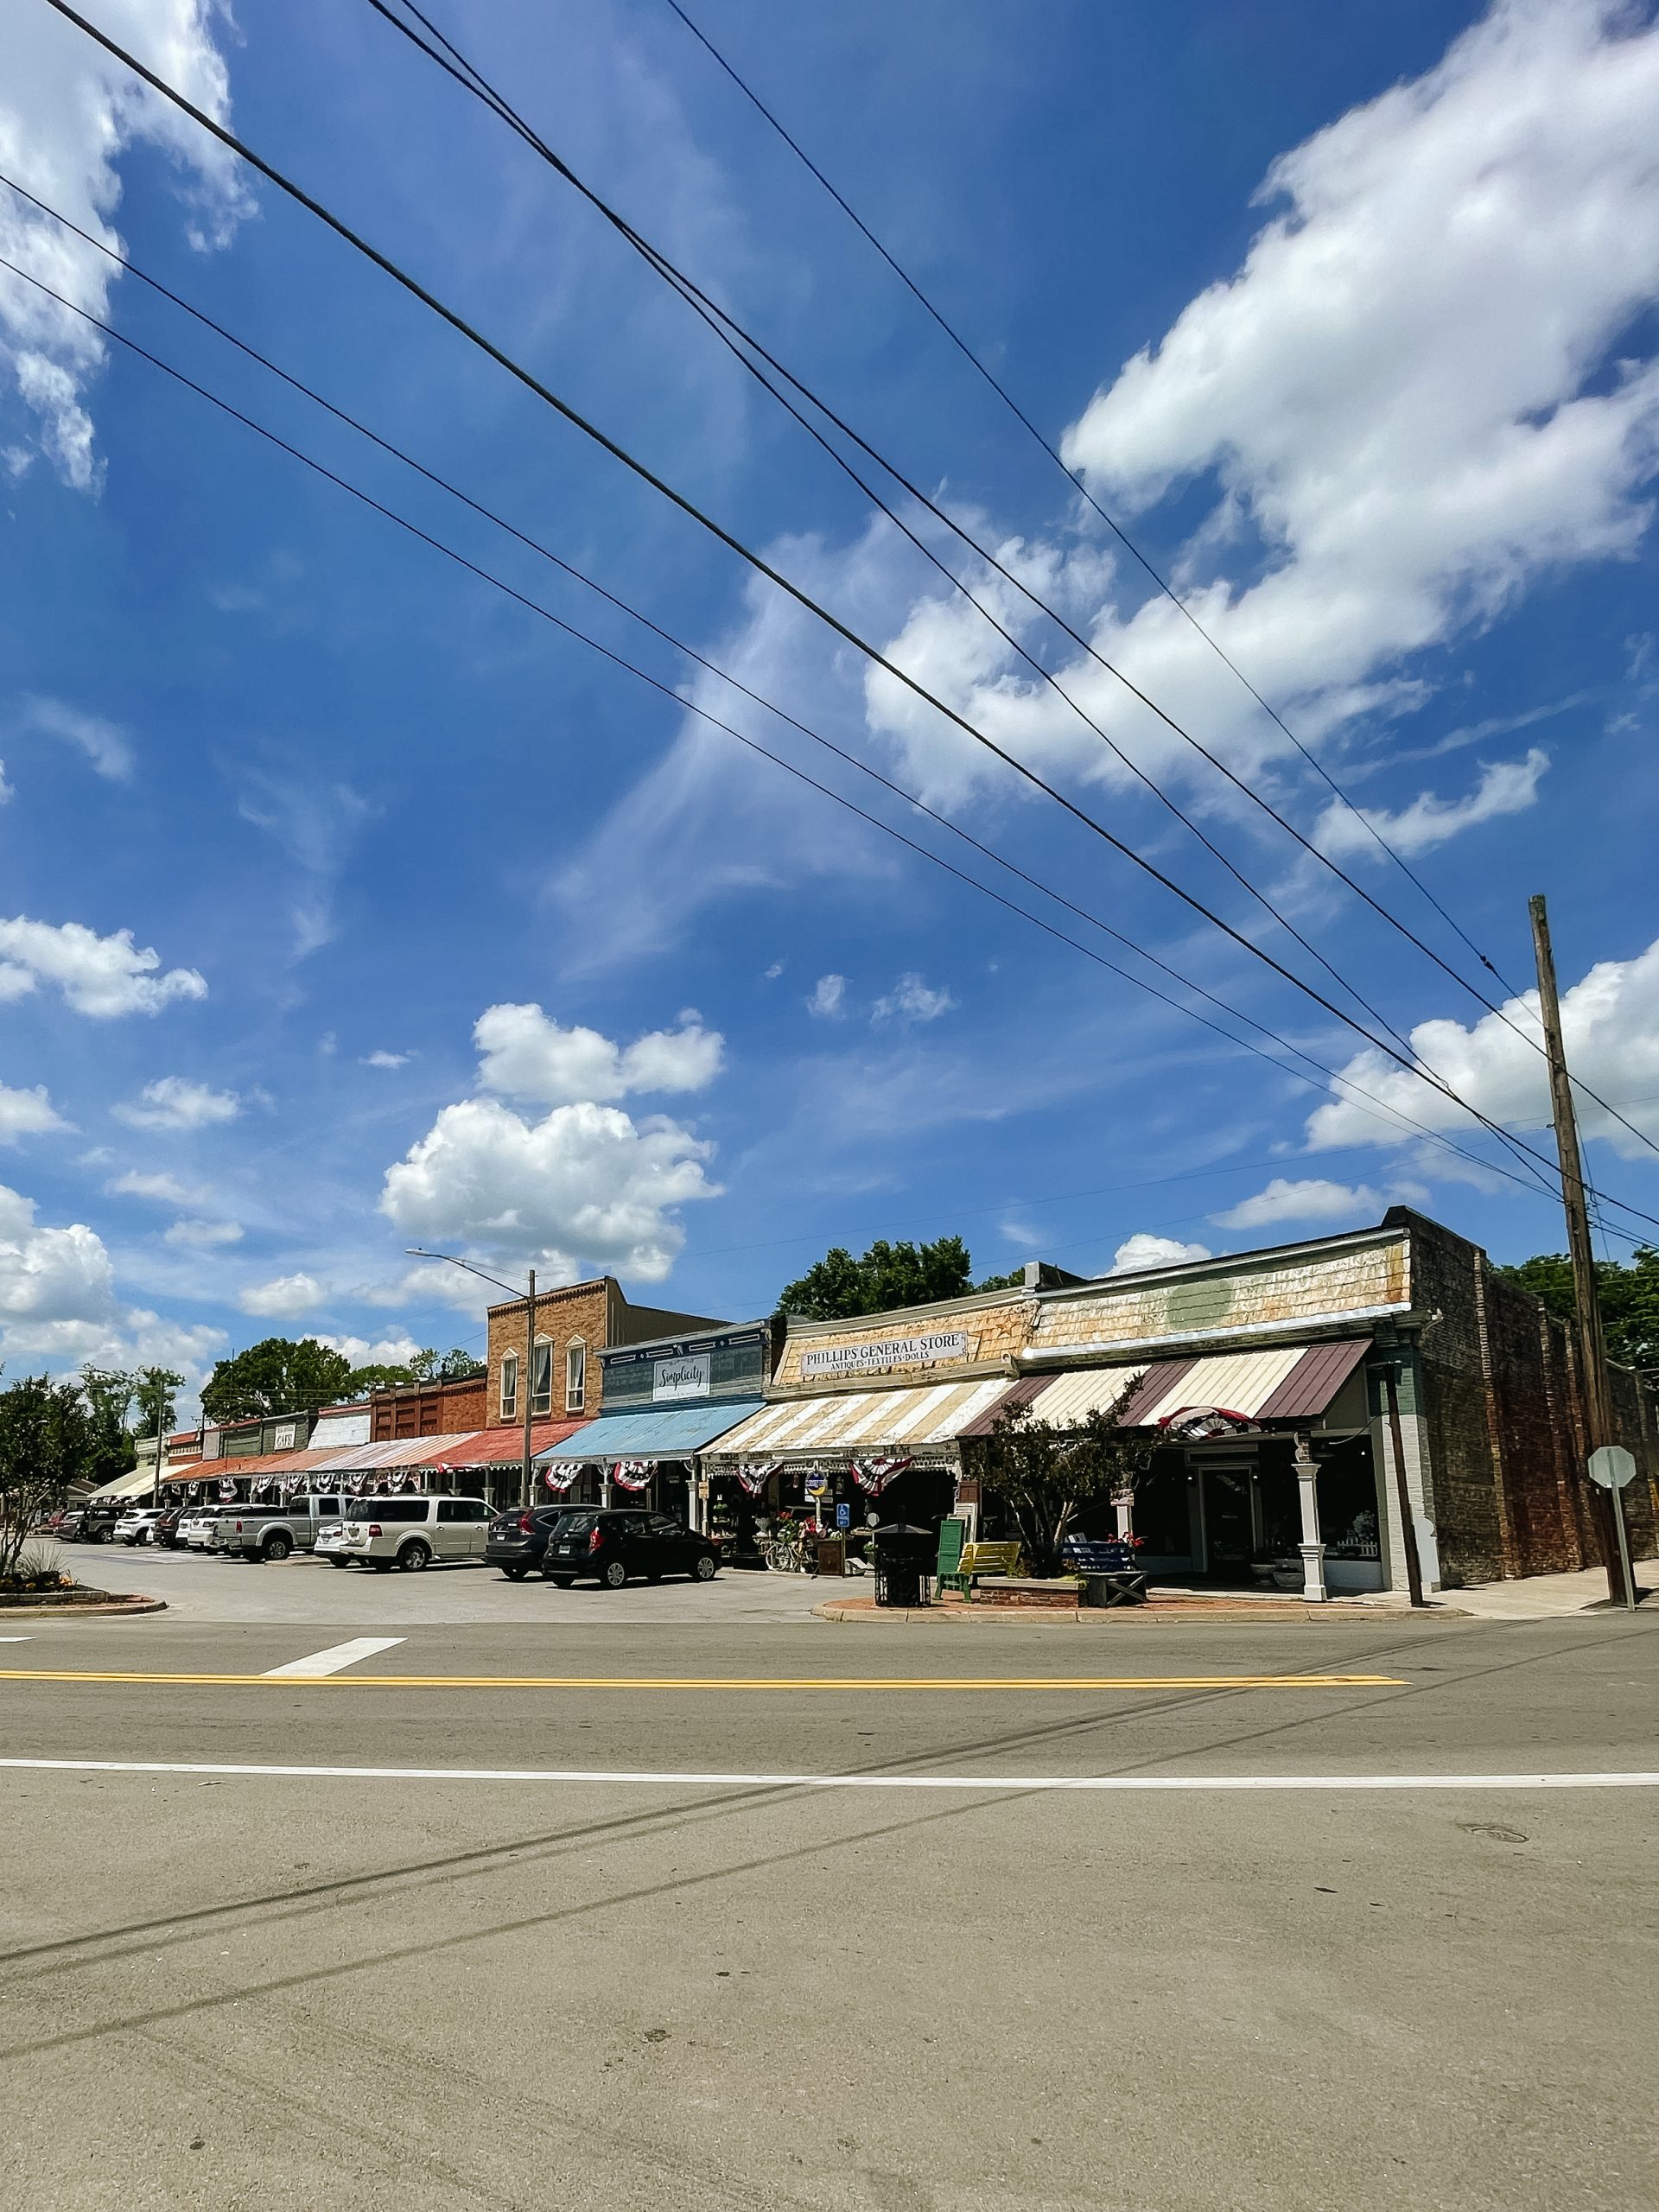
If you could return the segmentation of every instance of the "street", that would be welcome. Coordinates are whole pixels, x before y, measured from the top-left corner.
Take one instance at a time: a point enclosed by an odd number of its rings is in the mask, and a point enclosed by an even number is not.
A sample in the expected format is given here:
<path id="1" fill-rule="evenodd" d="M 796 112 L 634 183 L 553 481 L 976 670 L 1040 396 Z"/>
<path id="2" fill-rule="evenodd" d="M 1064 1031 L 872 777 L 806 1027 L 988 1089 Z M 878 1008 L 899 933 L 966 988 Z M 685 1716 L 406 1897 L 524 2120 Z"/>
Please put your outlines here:
<path id="1" fill-rule="evenodd" d="M 1604 1780 L 1656 1768 L 1656 1623 L 1609 1614 L 1567 1624 L 1367 1621 L 1066 1631 L 1013 1621 L 967 1635 L 792 1621 L 566 1624 L 490 1577 L 448 1577 L 491 1618 L 415 1623 L 447 1579 L 418 1578 L 397 1630 L 185 1618 L 40 1624 L 0 1649 L 7 1827 L 4 2062 L 12 2141 L 0 2202 L 22 2212 L 134 2206 L 789 2206 L 965 2212 L 965 2207 L 1645 2206 L 1655 2199 L 1647 2053 L 1658 2023 L 1652 1790 Z M 355 1578 L 181 1563 L 260 1593 L 318 1584 L 378 1597 Z M 1586 1777 L 1573 1787 L 1478 1786 L 1478 1776 Z"/>

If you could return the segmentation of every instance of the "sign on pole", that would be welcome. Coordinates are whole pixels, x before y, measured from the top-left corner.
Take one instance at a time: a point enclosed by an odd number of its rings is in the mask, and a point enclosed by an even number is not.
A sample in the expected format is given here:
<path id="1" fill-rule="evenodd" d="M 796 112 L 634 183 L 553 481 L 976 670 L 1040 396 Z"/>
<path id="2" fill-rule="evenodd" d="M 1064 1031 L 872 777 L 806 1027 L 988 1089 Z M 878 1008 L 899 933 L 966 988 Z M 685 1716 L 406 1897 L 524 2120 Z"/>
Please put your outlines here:
<path id="1" fill-rule="evenodd" d="M 1624 1446 L 1602 1446 L 1589 1455 L 1587 1468 L 1591 1479 L 1605 1489 L 1623 1490 L 1633 1478 L 1637 1471 L 1636 1460 L 1631 1452 Z"/>
<path id="2" fill-rule="evenodd" d="M 1623 1579 L 1623 1601 L 1626 1610 L 1634 1611 L 1637 1599 L 1621 1492 L 1635 1476 L 1637 1462 L 1627 1447 L 1615 1445 L 1599 1447 L 1588 1456 L 1587 1471 L 1592 1481 L 1609 1491 Z"/>

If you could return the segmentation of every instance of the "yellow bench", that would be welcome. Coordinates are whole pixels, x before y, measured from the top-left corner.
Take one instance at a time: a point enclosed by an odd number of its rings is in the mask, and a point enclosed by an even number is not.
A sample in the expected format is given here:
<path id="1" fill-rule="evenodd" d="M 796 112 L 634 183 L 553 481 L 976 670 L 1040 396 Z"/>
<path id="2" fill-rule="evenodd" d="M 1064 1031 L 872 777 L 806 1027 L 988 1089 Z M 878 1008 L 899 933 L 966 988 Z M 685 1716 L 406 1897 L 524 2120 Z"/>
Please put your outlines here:
<path id="1" fill-rule="evenodd" d="M 957 1587 L 965 1598 L 970 1598 L 976 1578 L 988 1574 L 1014 1575 L 1018 1570 L 1021 1557 L 1019 1541 L 969 1543 L 963 1547 L 957 1569 L 939 1578 L 941 1587 Z"/>

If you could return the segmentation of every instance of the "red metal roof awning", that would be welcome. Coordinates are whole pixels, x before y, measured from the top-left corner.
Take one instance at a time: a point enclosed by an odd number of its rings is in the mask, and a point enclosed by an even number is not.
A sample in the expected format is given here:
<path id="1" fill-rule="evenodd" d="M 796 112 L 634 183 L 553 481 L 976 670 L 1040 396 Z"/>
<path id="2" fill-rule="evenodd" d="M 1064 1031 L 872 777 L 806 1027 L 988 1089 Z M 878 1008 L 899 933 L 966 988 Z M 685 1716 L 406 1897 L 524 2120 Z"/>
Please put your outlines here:
<path id="1" fill-rule="evenodd" d="M 442 1464 L 449 1469 L 517 1465 L 522 1463 L 524 1443 L 523 1424 L 499 1425 L 452 1440 L 456 1448 L 442 1454 Z M 564 1441 L 588 1425 L 592 1415 L 581 1418 L 533 1422 L 531 1432 L 531 1457 Z M 437 1446 L 449 1440 L 439 1438 L 429 1440 Z"/>

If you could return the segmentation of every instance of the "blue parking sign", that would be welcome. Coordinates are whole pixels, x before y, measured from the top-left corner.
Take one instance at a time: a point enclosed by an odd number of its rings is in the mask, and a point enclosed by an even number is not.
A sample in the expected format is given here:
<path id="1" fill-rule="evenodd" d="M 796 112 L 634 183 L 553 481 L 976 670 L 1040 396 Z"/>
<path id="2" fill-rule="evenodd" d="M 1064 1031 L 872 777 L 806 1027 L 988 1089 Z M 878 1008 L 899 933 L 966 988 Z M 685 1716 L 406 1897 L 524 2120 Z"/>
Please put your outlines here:
<path id="1" fill-rule="evenodd" d="M 850 1528 L 851 1508 L 848 1503 L 841 1503 L 836 1506 L 836 1525 L 839 1529 L 845 1530 Z"/>

